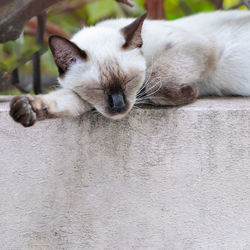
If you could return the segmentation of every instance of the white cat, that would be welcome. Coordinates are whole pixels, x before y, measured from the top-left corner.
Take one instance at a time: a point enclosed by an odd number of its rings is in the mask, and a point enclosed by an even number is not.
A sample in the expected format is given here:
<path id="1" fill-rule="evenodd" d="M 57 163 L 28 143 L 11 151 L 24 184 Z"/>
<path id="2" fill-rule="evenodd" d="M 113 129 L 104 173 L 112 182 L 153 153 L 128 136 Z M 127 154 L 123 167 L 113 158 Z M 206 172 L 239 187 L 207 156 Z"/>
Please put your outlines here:
<path id="1" fill-rule="evenodd" d="M 10 104 L 10 114 L 14 120 L 25 126 L 32 126 L 35 121 L 53 117 L 78 116 L 94 108 L 108 118 L 117 119 L 124 117 L 131 109 L 136 102 L 150 101 L 151 103 L 163 105 L 180 105 L 192 102 L 199 96 L 210 95 L 233 95 L 250 96 L 250 13 L 246 11 L 221 11 L 199 14 L 172 21 L 145 20 L 146 14 L 136 19 L 126 19 L 108 20 L 100 23 L 93 27 L 84 28 L 74 35 L 71 41 L 58 36 L 51 36 L 49 44 L 59 71 L 59 82 L 63 88 L 45 95 L 34 96 L 28 95 L 15 97 Z"/>

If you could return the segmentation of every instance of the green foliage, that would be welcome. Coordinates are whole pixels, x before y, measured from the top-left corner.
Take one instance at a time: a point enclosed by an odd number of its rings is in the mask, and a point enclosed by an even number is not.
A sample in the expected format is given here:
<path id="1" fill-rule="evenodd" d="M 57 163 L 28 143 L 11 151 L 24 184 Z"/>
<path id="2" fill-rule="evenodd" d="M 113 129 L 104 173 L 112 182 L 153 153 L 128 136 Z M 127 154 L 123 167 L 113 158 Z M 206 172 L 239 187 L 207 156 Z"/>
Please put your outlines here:
<path id="1" fill-rule="evenodd" d="M 76 17 L 71 14 L 73 13 L 65 13 L 63 14 L 55 14 L 49 15 L 47 19 L 48 21 L 57 25 L 62 28 L 65 32 L 71 34 L 76 32 L 79 27 L 79 22 Z"/>
<path id="2" fill-rule="evenodd" d="M 28 36 L 23 36 L 23 35 L 16 41 L 11 41 L 4 44 L 0 44 L 0 56 L 1 60 L 0 67 L 0 78 L 4 73 L 5 71 L 10 72 L 19 67 L 22 66 L 31 59 L 33 54 L 38 51 L 44 52 L 46 50 L 44 47 L 36 45 L 34 42 L 34 39 Z"/>
<path id="3" fill-rule="evenodd" d="M 88 18 L 87 22 L 90 24 L 94 24 L 98 21 L 106 17 L 115 17 L 116 15 L 116 2 L 113 0 L 104 0 L 100 1 L 95 1 L 88 4 L 87 4 L 86 8 L 88 13 Z"/>

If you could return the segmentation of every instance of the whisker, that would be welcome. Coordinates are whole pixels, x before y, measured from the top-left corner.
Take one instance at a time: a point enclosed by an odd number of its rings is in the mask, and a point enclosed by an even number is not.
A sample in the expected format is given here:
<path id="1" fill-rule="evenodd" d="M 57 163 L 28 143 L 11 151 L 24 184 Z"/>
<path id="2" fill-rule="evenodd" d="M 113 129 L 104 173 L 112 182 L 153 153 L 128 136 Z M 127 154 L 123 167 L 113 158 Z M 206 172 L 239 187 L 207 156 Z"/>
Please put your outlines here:
<path id="1" fill-rule="evenodd" d="M 154 87 L 158 85 L 159 82 L 160 84 L 161 80 L 160 78 L 159 81 L 155 81 L 155 78 L 154 81 L 155 84 L 153 85 L 148 89 L 147 88 L 147 92 L 148 94 L 150 90 L 154 88 Z"/>
<path id="2" fill-rule="evenodd" d="M 137 102 L 135 104 L 137 105 L 140 104 L 138 105 L 143 104 L 152 104 L 149 102 Z"/>
<path id="3" fill-rule="evenodd" d="M 141 94 L 137 94 L 137 98 L 139 98 L 148 94 L 150 90 L 157 86 L 160 82 L 161 81 L 160 77 L 158 77 L 154 79 L 154 83 L 149 89 L 146 89 L 148 90 L 144 92 L 141 91 L 146 90 L 145 85 L 143 88 L 142 88 L 140 92 L 142 92 Z M 159 81 L 155 81 L 157 79 L 159 79 Z"/>
<path id="4" fill-rule="evenodd" d="M 157 82 L 147 91 L 146 96 L 147 97 L 149 97 L 153 95 L 157 92 L 159 91 L 162 86 L 162 81 L 160 80 Z M 158 83 L 159 84 L 158 88 L 152 92 L 150 92 L 153 88 L 157 87 Z"/>
<path id="5" fill-rule="evenodd" d="M 143 110 L 143 109 L 135 105 L 132 107 L 138 109 Z"/>
<path id="6" fill-rule="evenodd" d="M 136 103 L 136 105 L 146 105 L 155 106 L 159 106 L 159 105 L 152 102 L 138 102 L 140 103 Z"/>
<path id="7" fill-rule="evenodd" d="M 153 92 L 148 95 L 147 96 L 147 97 L 151 97 L 152 96 L 160 90 L 162 86 L 162 82 L 159 87 Z"/>
<path id="8" fill-rule="evenodd" d="M 149 101 L 150 102 L 152 100 L 166 100 L 166 97 L 160 96 L 154 96 L 149 99 L 147 97 L 145 98 L 136 99 L 136 104 L 142 101 L 144 102 L 145 101 Z"/>

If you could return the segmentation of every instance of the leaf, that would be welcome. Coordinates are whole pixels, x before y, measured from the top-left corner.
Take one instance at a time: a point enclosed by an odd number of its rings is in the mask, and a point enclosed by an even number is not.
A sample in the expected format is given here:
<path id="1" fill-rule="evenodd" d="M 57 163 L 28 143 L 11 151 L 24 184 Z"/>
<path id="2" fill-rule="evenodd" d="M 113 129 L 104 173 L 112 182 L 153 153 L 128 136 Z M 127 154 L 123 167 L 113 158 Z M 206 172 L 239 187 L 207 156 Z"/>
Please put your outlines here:
<path id="1" fill-rule="evenodd" d="M 98 21 L 104 18 L 110 17 L 111 16 L 115 16 L 116 5 L 117 3 L 113 0 L 103 0 L 101 1 L 95 1 L 88 4 L 86 6 L 88 13 L 89 17 L 88 22 L 90 24 L 94 24 Z"/>

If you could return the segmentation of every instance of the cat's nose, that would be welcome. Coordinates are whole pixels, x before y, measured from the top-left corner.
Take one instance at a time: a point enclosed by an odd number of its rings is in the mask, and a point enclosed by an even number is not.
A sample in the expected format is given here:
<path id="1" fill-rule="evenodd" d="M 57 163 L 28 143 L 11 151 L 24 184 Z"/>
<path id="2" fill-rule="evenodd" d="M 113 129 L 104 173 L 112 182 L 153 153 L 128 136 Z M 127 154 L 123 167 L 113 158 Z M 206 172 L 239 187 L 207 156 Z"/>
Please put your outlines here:
<path id="1" fill-rule="evenodd" d="M 109 106 L 112 113 L 120 113 L 126 110 L 128 105 L 124 95 L 121 91 L 114 91 L 109 94 L 108 99 Z"/>

